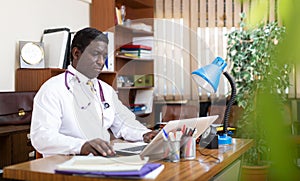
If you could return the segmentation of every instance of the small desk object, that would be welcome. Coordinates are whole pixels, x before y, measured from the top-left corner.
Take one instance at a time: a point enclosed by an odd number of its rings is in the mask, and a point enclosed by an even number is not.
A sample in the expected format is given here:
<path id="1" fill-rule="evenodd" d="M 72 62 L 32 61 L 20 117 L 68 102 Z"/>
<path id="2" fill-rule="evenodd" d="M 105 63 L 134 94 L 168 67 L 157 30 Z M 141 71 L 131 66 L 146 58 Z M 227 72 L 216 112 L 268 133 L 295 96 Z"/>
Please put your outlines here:
<path id="1" fill-rule="evenodd" d="M 243 153 L 247 151 L 253 144 L 253 140 L 245 139 L 233 139 L 233 143 L 230 145 L 223 145 L 218 148 L 220 149 L 207 149 L 197 147 L 197 155 L 195 160 L 183 161 L 175 163 L 159 161 L 165 165 L 164 169 L 155 180 L 186 180 L 184 179 L 193 180 L 220 180 L 219 176 L 223 174 L 222 172 L 236 163 Z M 49 180 L 82 181 L 116 180 L 113 178 L 103 178 L 72 175 L 55 174 L 54 170 L 57 165 L 69 160 L 72 156 L 64 156 L 58 155 L 26 162 L 9 166 L 4 168 L 3 176 L 4 178 L 21 180 L 34 180 L 32 181 Z M 213 155 L 215 158 L 205 155 Z"/>

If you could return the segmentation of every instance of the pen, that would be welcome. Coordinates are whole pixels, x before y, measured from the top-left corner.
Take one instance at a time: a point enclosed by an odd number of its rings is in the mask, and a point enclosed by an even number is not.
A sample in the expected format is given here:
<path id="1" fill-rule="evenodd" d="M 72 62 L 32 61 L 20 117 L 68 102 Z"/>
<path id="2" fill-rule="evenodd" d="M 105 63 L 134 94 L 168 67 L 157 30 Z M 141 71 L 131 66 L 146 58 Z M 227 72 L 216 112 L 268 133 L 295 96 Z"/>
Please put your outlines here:
<path id="1" fill-rule="evenodd" d="M 194 137 L 195 137 L 197 133 L 197 129 L 195 129 L 192 135 Z"/>
<path id="2" fill-rule="evenodd" d="M 169 135 L 170 141 L 175 141 L 175 137 L 173 132 L 169 132 Z"/>
<path id="3" fill-rule="evenodd" d="M 163 129 L 162 128 L 163 133 L 163 137 L 166 142 L 168 140 L 168 136 L 167 132 Z"/>
<path id="4" fill-rule="evenodd" d="M 185 134 L 186 125 L 184 124 L 182 129 L 182 133 Z"/>
<path id="5" fill-rule="evenodd" d="M 176 131 L 175 136 L 176 141 L 180 141 L 182 136 L 182 132 L 180 131 Z"/>
<path id="6" fill-rule="evenodd" d="M 188 134 L 188 132 L 189 128 L 186 128 L 184 134 L 186 137 Z"/>
<path id="7" fill-rule="evenodd" d="M 190 136 L 194 136 L 193 135 L 196 129 L 195 127 L 191 132 Z"/>

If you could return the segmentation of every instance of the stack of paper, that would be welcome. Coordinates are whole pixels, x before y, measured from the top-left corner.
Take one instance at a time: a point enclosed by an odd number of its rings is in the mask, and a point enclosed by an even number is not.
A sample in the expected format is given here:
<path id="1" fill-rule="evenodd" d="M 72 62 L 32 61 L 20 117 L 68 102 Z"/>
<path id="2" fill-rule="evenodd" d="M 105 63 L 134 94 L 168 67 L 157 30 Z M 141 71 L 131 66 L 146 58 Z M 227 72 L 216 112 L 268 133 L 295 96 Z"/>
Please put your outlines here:
<path id="1" fill-rule="evenodd" d="M 143 161 L 138 154 L 132 156 L 115 157 L 109 158 L 104 157 L 96 156 L 98 157 L 88 156 L 75 156 L 71 159 L 57 166 L 55 172 L 65 174 L 76 174 L 88 176 L 111 177 L 134 178 L 151 178 L 153 179 L 163 170 L 164 166 L 158 163 L 147 163 L 148 159 L 147 156 Z"/>

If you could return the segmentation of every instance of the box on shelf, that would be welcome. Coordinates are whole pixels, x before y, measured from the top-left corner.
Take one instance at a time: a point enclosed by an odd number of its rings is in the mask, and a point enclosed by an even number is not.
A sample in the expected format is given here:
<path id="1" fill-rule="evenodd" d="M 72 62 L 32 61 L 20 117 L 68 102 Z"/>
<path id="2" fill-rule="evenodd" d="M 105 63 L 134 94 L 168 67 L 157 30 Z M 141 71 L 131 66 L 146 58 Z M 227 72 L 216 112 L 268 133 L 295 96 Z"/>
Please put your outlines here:
<path id="1" fill-rule="evenodd" d="M 149 86 L 149 87 L 153 86 L 153 75 L 134 75 L 134 86 L 137 87 L 145 87 Z"/>

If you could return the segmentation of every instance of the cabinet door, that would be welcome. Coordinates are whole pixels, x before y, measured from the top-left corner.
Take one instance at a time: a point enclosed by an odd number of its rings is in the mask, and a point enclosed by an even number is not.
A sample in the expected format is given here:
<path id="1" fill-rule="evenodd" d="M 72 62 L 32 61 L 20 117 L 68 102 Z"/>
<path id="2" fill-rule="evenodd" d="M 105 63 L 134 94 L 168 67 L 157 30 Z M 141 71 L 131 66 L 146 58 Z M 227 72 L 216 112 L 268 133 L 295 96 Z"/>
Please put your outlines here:
<path id="1" fill-rule="evenodd" d="M 50 78 L 64 72 L 65 71 L 64 69 L 52 68 L 45 68 L 43 69 L 17 69 L 16 86 L 16 91 L 38 91 L 41 85 Z M 98 78 L 102 80 L 110 85 L 115 89 L 116 89 L 116 72 L 114 72 L 104 71 L 103 73 L 102 71 Z"/>
<path id="2" fill-rule="evenodd" d="M 17 69 L 16 82 L 16 91 L 37 91 L 44 82 L 53 76 L 57 75 L 65 71 L 64 69 L 53 68 L 37 69 L 25 69 L 19 68 L 21 69 Z"/>
<path id="3" fill-rule="evenodd" d="M 15 134 L 12 135 L 12 164 L 20 163 L 21 162 L 28 161 L 29 159 L 29 153 L 32 151 L 34 151 L 33 147 L 29 144 L 29 140 L 27 136 L 28 133 L 29 135 L 29 131 L 27 132 L 22 132 Z"/>
<path id="4" fill-rule="evenodd" d="M 91 5 L 91 17 L 90 15 L 91 21 L 91 26 L 101 31 L 106 31 L 111 28 L 115 26 L 115 0 L 93 0 L 92 4 Z"/>

